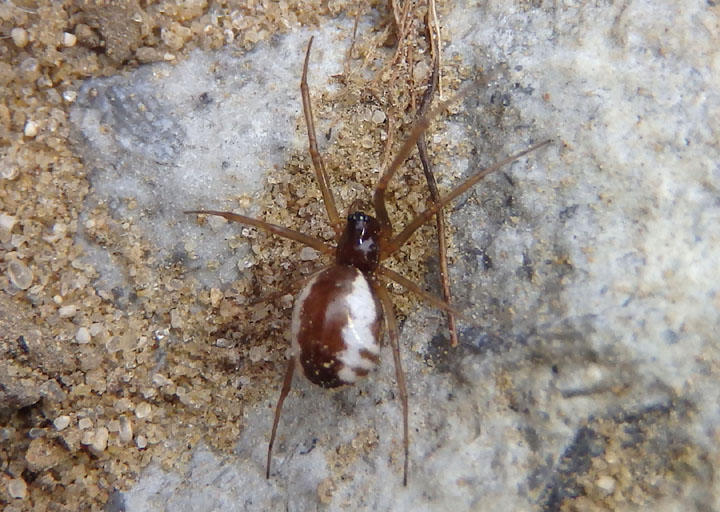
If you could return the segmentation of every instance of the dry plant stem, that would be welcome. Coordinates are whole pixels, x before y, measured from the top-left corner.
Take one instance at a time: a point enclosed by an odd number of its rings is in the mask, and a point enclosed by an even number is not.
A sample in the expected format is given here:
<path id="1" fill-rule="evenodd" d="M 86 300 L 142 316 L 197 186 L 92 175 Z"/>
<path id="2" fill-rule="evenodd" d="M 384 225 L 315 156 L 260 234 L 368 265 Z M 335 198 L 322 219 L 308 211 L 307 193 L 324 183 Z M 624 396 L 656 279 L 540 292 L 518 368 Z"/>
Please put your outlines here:
<path id="1" fill-rule="evenodd" d="M 438 240 L 438 254 L 442 291 L 442 295 L 446 303 L 451 304 L 451 294 L 449 280 L 446 237 L 445 213 L 441 210 L 436 214 L 436 224 Z M 417 146 L 420 160 L 430 193 L 433 204 L 439 202 L 440 197 L 435 177 L 428 159 L 425 132 L 418 137 Z M 417 117 L 425 116 L 431 104 L 439 79 L 439 51 L 435 51 L 433 58 L 433 68 L 428 86 L 423 96 Z M 447 312 L 448 329 L 451 347 L 458 346 L 456 318 L 452 312 Z M 428 25 L 428 33 L 432 47 L 433 33 Z M 434 10 L 434 1 L 432 6 Z"/>
<path id="2" fill-rule="evenodd" d="M 447 250 L 446 237 L 446 224 L 444 211 L 440 209 L 436 216 L 436 225 L 438 241 L 438 254 L 441 282 L 442 296 L 446 303 L 450 304 L 452 300 L 449 280 Z M 422 167 L 427 180 L 432 202 L 437 203 L 440 199 L 435 179 L 427 157 L 427 149 L 424 136 L 421 136 L 417 145 Z M 458 345 L 457 327 L 455 315 L 452 311 L 447 311 L 448 328 L 451 346 L 454 347 Z"/>
<path id="3" fill-rule="evenodd" d="M 276 405 L 270 441 L 268 447 L 266 470 L 266 479 L 269 479 L 271 462 L 271 455 L 281 412 L 284 401 L 290 391 L 295 365 L 294 359 L 291 359 L 288 363 L 284 378 L 280 396 Z"/>
<path id="4" fill-rule="evenodd" d="M 404 373 L 402 369 L 399 345 L 399 332 L 392 301 L 387 291 L 381 283 L 374 282 L 373 285 L 383 307 L 385 321 L 387 330 L 392 348 L 399 394 L 403 410 L 404 457 L 403 476 L 403 486 L 407 485 L 409 447 L 408 408 L 408 396 Z"/>
<path id="5" fill-rule="evenodd" d="M 441 39 L 440 26 L 438 21 L 435 0 L 429 0 L 428 9 L 429 25 L 435 28 L 434 32 L 429 29 L 430 35 L 431 48 L 433 53 L 433 59 L 439 63 L 442 61 L 441 52 Z M 442 99 L 443 95 L 442 84 L 442 77 L 438 66 L 438 76 L 436 82 L 440 98 Z"/>
<path id="6" fill-rule="evenodd" d="M 445 206 L 472 187 L 485 177 L 493 172 L 531 152 L 550 144 L 553 140 L 546 140 L 522 151 L 514 154 L 476 173 L 441 199 L 438 203 L 417 215 L 407 226 L 404 230 L 389 241 L 388 246 L 385 250 L 387 254 L 391 254 L 404 245 L 415 232 L 420 227 Z"/>
<path id="7" fill-rule="evenodd" d="M 182 212 L 186 214 L 195 214 L 219 216 L 231 221 L 265 230 L 278 236 L 296 241 L 313 248 L 324 254 L 333 254 L 335 250 L 318 239 L 287 228 L 260 220 L 234 213 L 211 210 L 190 210 Z"/>
<path id="8" fill-rule="evenodd" d="M 414 111 L 416 104 L 415 78 L 414 74 L 415 66 L 413 65 L 415 57 L 414 55 L 413 46 L 409 46 L 407 52 L 407 61 L 409 64 L 408 75 L 409 73 L 409 82 L 411 85 L 410 91 L 409 106 L 409 111 Z"/>
<path id="9" fill-rule="evenodd" d="M 351 73 L 350 66 L 350 61 L 352 58 L 352 54 L 355 46 L 359 21 L 361 10 L 359 9 L 356 14 L 354 22 L 352 38 L 351 43 L 348 49 L 345 57 L 344 68 L 344 73 L 345 77 L 349 77 Z"/>
<path id="10" fill-rule="evenodd" d="M 308 84 L 307 83 L 307 75 L 310 52 L 313 40 L 312 36 L 307 47 L 303 68 L 301 83 L 301 90 L 304 114 L 308 132 L 309 150 L 316 173 L 318 184 L 322 194 L 330 223 L 338 236 L 342 231 L 342 223 L 338 214 L 335 201 L 329 186 L 329 182 L 323 160 L 318 150 Z"/>
<path id="11" fill-rule="evenodd" d="M 405 48 L 405 46 L 401 43 L 406 40 L 411 23 L 408 22 L 411 7 L 413 3 L 412 1 L 407 1 L 403 4 L 402 13 L 396 2 L 392 2 L 393 19 L 395 23 L 396 33 L 398 44 L 391 63 L 393 67 L 403 60 L 401 57 Z"/>

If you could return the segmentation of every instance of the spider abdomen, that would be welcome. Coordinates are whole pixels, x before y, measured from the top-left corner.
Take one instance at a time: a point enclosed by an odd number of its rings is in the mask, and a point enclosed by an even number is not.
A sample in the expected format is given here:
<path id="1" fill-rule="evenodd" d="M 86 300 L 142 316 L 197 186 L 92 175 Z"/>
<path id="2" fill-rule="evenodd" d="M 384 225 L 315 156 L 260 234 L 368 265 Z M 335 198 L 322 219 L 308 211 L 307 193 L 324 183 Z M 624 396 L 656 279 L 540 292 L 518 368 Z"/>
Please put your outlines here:
<path id="1" fill-rule="evenodd" d="M 365 275 L 356 267 L 344 265 L 334 265 L 315 274 L 307 284 L 298 297 L 293 310 L 291 332 L 293 353 L 303 374 L 312 382 L 322 387 L 329 388 L 354 383 L 375 367 L 379 360 L 381 326 L 382 322 L 381 308 L 372 288 Z"/>

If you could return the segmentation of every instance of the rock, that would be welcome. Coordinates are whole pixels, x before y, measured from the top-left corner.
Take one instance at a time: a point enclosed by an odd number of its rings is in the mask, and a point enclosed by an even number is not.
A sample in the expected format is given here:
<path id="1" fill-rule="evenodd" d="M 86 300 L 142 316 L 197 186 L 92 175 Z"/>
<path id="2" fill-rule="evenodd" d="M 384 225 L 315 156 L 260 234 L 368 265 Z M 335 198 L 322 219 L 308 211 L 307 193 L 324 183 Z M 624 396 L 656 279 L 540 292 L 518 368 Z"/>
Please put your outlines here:
<path id="1" fill-rule="evenodd" d="M 46 470 L 52 468 L 62 461 L 66 453 L 62 448 L 58 446 L 51 440 L 42 438 L 32 440 L 25 455 L 29 469 L 36 472 Z"/>
<path id="2" fill-rule="evenodd" d="M 92 441 L 90 444 L 90 450 L 96 455 L 100 455 L 107 447 L 109 436 L 109 430 L 105 427 L 99 427 L 94 433 Z"/>
<path id="3" fill-rule="evenodd" d="M 33 272 L 25 263 L 20 260 L 15 259 L 11 259 L 9 263 L 8 262 L 7 272 L 11 282 L 14 286 L 21 290 L 25 290 L 29 288 L 33 280 Z"/>
<path id="4" fill-rule="evenodd" d="M 27 495 L 27 485 L 25 481 L 21 478 L 17 478 L 8 480 L 7 486 L 8 492 L 11 497 L 17 499 L 25 499 Z"/>
<path id="5" fill-rule="evenodd" d="M 70 416 L 66 415 L 61 415 L 56 418 L 53 422 L 54 427 L 57 431 L 61 431 L 68 427 L 71 421 Z"/>

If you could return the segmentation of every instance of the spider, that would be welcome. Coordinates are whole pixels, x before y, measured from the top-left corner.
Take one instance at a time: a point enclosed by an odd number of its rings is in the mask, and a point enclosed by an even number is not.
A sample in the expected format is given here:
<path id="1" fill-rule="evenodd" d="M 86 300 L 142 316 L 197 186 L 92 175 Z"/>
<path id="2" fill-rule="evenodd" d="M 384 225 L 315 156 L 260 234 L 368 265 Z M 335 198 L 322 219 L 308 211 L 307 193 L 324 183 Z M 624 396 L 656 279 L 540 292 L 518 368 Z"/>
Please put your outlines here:
<path id="1" fill-rule="evenodd" d="M 220 216 L 230 221 L 255 227 L 313 248 L 324 254 L 335 257 L 335 261 L 314 273 L 305 284 L 294 303 L 291 325 L 292 360 L 288 363 L 275 411 L 267 454 L 266 479 L 270 476 L 272 450 L 284 401 L 290 391 L 292 379 L 296 369 L 314 384 L 324 388 L 333 388 L 353 384 L 360 378 L 365 376 L 378 364 L 383 320 L 392 348 L 397 383 L 403 414 L 403 485 L 407 485 L 409 441 L 408 426 L 408 398 L 405 378 L 401 365 L 399 346 L 399 330 L 390 295 L 383 283 L 394 281 L 440 309 L 458 314 L 449 304 L 425 291 L 408 279 L 381 264 L 402 247 L 416 231 L 444 207 L 489 174 L 552 141 L 545 140 L 475 173 L 414 218 L 401 232 L 394 234 L 386 208 L 385 195 L 389 183 L 433 118 L 457 98 L 445 102 L 415 123 L 408 138 L 378 181 L 373 194 L 374 218 L 360 210 L 357 200 L 351 205 L 345 223 L 339 215 L 323 160 L 318 150 L 307 78 L 308 67 L 313 38 L 307 44 L 300 86 L 310 154 L 329 220 L 335 234 L 336 247 L 332 247 L 319 239 L 291 229 L 234 213 L 211 210 L 191 210 L 184 213 Z"/>

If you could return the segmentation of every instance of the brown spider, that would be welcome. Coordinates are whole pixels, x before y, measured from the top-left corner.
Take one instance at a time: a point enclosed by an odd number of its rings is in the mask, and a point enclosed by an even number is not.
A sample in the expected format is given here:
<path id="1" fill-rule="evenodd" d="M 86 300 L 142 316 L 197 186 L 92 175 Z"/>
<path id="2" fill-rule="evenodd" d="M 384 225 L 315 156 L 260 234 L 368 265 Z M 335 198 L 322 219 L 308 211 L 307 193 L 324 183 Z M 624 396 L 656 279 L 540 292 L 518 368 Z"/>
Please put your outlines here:
<path id="1" fill-rule="evenodd" d="M 288 364 L 275 412 L 267 454 L 266 477 L 270 475 L 271 454 L 283 403 L 289 392 L 295 367 L 312 382 L 327 389 L 354 383 L 375 367 L 379 360 L 383 317 L 392 347 L 398 388 L 403 411 L 404 456 L 403 485 L 407 484 L 409 438 L 408 431 L 408 400 L 405 379 L 400 360 L 398 327 L 390 296 L 382 282 L 393 281 L 412 291 L 437 308 L 458 314 L 448 303 L 424 291 L 416 284 L 381 264 L 405 244 L 419 227 L 427 222 L 441 209 L 489 174 L 528 153 L 548 144 L 549 140 L 534 145 L 474 174 L 415 218 L 398 234 L 393 234 L 385 203 L 385 192 L 390 181 L 434 116 L 456 99 L 445 102 L 415 123 L 410 135 L 376 185 L 373 196 L 374 218 L 358 210 L 355 203 L 351 205 L 345 226 L 338 213 L 323 160 L 318 150 L 307 81 L 308 64 L 312 42 L 312 37 L 307 46 L 301 81 L 303 108 L 308 132 L 309 150 L 330 222 L 336 234 L 336 248 L 331 247 L 321 240 L 291 229 L 234 213 L 209 210 L 192 210 L 184 213 L 222 216 L 227 220 L 255 227 L 301 243 L 328 255 L 335 254 L 335 262 L 312 275 L 296 299 L 293 310 L 291 328 L 293 359 Z"/>

